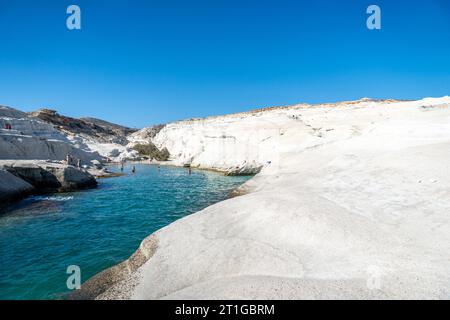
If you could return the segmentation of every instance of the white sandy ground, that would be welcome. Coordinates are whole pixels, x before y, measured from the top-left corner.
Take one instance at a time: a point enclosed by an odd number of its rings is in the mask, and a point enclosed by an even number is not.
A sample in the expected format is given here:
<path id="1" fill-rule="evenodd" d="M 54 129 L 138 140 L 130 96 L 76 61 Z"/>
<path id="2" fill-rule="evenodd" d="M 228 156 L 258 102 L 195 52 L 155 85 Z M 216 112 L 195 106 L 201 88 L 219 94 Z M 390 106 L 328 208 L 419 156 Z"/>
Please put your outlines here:
<path id="1" fill-rule="evenodd" d="M 157 251 L 135 272 L 125 280 L 112 287 L 99 298 L 164 299 L 348 299 L 407 298 L 450 299 L 450 97 L 409 102 L 363 100 L 358 102 L 310 107 L 301 106 L 169 124 L 155 137 L 154 142 L 169 149 L 178 164 L 188 162 L 201 167 L 223 169 L 250 163 L 254 166 L 264 166 L 261 172 L 242 187 L 248 194 L 221 202 L 175 222 L 153 234 L 158 243 Z"/>

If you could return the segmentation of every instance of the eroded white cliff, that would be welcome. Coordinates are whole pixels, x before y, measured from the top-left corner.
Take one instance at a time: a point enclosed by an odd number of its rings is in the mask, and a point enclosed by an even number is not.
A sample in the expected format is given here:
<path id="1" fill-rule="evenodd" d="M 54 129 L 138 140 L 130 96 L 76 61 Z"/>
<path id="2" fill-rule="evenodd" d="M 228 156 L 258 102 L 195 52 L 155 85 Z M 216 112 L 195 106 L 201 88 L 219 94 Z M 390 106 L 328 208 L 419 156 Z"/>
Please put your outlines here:
<path id="1" fill-rule="evenodd" d="M 47 160 L 65 160 L 68 153 L 77 159 L 81 159 L 84 163 L 88 163 L 92 160 L 101 160 L 102 158 L 98 153 L 86 146 L 81 138 L 67 135 L 59 131 L 52 125 L 18 110 L 8 107 L 0 106 L 0 159 L 24 159 Z"/>
<path id="2" fill-rule="evenodd" d="M 176 163 L 228 171 L 243 167 L 262 168 L 260 173 L 242 187 L 249 193 L 217 204 L 197 213 L 179 220 L 155 233 L 151 239 L 158 245 L 142 266 L 105 292 L 99 298 L 159 299 L 164 298 L 227 299 L 358 298 L 450 298 L 450 97 L 415 101 L 362 101 L 313 106 L 302 105 L 199 120 L 183 121 L 167 125 L 151 140 L 160 147 L 167 147 Z"/>

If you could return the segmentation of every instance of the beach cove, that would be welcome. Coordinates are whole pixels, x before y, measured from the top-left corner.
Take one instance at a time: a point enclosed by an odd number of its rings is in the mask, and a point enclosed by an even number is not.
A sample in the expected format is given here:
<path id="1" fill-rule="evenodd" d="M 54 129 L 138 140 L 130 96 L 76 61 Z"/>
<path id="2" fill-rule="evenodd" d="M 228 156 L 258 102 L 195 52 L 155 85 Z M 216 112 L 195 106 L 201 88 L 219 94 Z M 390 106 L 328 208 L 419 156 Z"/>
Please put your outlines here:
<path id="1" fill-rule="evenodd" d="M 110 276 L 119 280 L 97 295 L 97 299 L 422 299 L 446 299 L 450 298 L 449 275 L 450 230 L 449 174 L 450 98 L 446 96 L 441 98 L 427 98 L 414 101 L 365 99 L 336 103 L 313 105 L 303 104 L 169 123 L 150 139 L 159 149 L 167 148 L 173 157 L 171 163 L 228 172 L 260 172 L 241 187 L 245 194 L 213 205 L 188 217 L 176 221 L 146 238 L 137 252 L 127 261 L 132 264 L 137 254 L 142 259 L 130 270 L 110 270 Z M 141 131 L 131 135 L 138 142 L 145 132 Z"/>
<path id="2" fill-rule="evenodd" d="M 132 254 L 146 236 L 174 221 L 219 201 L 226 199 L 231 191 L 246 181 L 249 177 L 227 177 L 218 173 L 194 170 L 190 176 L 187 169 L 165 166 L 135 164 L 137 173 L 131 174 L 131 164 L 125 167 L 124 176 L 98 180 L 98 188 L 84 191 L 33 196 L 25 199 L 14 206 L 12 210 L 0 217 L 0 239 L 1 257 L 0 294 L 2 299 L 65 299 L 69 291 L 66 286 L 66 268 L 70 265 L 78 265 L 81 270 L 81 281 L 84 282 L 97 273 L 122 261 Z M 119 167 L 108 167 L 115 172 L 120 172 Z"/>

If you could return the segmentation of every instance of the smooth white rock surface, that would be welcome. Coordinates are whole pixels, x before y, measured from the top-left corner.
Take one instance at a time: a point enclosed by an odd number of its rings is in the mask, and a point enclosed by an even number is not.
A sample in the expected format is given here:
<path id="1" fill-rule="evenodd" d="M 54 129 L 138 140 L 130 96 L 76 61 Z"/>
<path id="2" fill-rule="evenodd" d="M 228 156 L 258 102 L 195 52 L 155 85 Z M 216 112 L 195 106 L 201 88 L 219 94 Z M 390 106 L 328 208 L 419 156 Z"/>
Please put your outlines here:
<path id="1" fill-rule="evenodd" d="M 87 163 L 94 159 L 101 160 L 102 158 L 97 151 L 104 150 L 100 147 L 96 148 L 97 144 L 93 142 L 91 146 L 86 145 L 86 139 L 80 136 L 73 136 L 67 135 L 54 128 L 54 126 L 43 121 L 36 117 L 31 116 L 21 111 L 8 107 L 0 106 L 0 159 L 55 160 L 62 160 L 66 159 L 66 155 L 70 154 L 77 159 L 81 159 L 83 163 Z M 12 130 L 5 129 L 5 124 L 11 124 Z"/>
<path id="2" fill-rule="evenodd" d="M 248 194 L 221 202 L 175 222 L 155 233 L 159 245 L 154 255 L 133 274 L 133 285 L 127 297 L 134 299 L 190 298 L 195 299 L 270 299 L 387 298 L 392 299 L 415 298 L 450 299 L 450 97 L 409 101 L 372 101 L 367 99 L 330 105 L 307 106 L 301 105 L 283 108 L 168 124 L 152 140 L 159 147 L 167 147 L 176 164 L 190 163 L 198 167 L 226 170 L 247 165 L 255 167 L 263 166 L 261 172 L 243 186 Z"/>

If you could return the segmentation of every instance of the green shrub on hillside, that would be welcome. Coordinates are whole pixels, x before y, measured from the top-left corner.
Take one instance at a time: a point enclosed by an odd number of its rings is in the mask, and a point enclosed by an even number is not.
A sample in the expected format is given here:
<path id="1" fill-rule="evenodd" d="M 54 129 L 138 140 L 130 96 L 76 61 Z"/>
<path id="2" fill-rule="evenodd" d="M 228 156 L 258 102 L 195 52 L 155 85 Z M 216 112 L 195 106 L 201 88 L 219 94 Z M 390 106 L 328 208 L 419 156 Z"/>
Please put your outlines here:
<path id="1" fill-rule="evenodd" d="M 147 156 L 153 159 L 155 159 L 159 161 L 166 161 L 170 158 L 170 154 L 166 147 L 161 150 L 160 150 L 152 143 L 150 142 L 146 144 L 138 144 L 133 147 L 134 150 L 138 151 L 140 155 Z"/>

